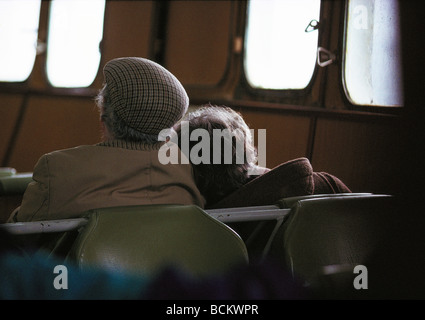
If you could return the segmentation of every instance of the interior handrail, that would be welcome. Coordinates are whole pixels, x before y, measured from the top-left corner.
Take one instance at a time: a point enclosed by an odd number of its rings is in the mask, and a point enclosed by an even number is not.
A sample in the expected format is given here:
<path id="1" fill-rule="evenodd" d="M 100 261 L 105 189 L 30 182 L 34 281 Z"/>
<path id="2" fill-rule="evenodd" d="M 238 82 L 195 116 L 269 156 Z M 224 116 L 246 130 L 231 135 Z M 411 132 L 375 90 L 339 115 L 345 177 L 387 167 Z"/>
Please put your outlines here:
<path id="1" fill-rule="evenodd" d="M 8 223 L 0 224 L 0 229 L 7 231 L 11 234 L 20 235 L 31 234 L 48 233 L 63 232 L 75 230 L 83 226 L 87 223 L 88 219 L 86 218 L 72 218 L 68 219 L 48 220 L 41 221 L 19 222 Z"/>
<path id="2" fill-rule="evenodd" d="M 289 213 L 290 209 L 281 209 L 277 206 L 259 206 L 257 207 L 251 207 L 229 208 L 209 210 L 203 210 L 208 214 L 214 218 L 224 223 L 231 222 L 262 221 L 263 220 L 276 220 L 281 219 Z M 8 223 L 0 224 L 0 228 L 14 234 L 29 234 L 46 233 L 63 232 L 75 230 L 85 225 L 89 219 L 85 218 L 73 218 L 71 219 L 45 220 L 41 221 L 21 222 Z"/>

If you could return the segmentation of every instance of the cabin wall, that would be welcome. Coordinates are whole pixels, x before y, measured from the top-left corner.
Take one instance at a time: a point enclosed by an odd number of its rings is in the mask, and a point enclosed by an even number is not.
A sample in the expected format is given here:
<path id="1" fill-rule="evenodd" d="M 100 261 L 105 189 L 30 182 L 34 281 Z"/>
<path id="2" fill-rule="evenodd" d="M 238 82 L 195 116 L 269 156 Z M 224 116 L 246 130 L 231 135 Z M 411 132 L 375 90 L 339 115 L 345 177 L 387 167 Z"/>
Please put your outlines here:
<path id="1" fill-rule="evenodd" d="M 317 171 L 327 171 L 337 176 L 349 186 L 353 191 L 361 192 L 387 193 L 394 194 L 398 192 L 398 170 L 401 164 L 401 157 L 399 153 L 401 142 L 399 138 L 400 126 L 395 120 L 387 123 L 380 123 L 376 121 L 357 121 L 326 119 L 319 119 L 316 126 L 312 162 L 313 168 Z"/>
<path id="2" fill-rule="evenodd" d="M 298 110 L 283 103 L 264 104 L 260 101 L 251 102 L 246 99 L 236 99 L 241 70 L 240 53 L 234 41 L 240 31 L 235 25 L 240 25 L 239 1 L 183 1 L 171 2 L 166 12 L 162 12 L 156 2 L 144 1 L 108 1 L 105 15 L 104 40 L 101 47 L 103 54 L 99 74 L 91 87 L 84 90 L 57 90 L 49 86 L 44 73 L 45 55 L 37 56 L 34 73 L 24 85 L 0 86 L 0 154 L 1 166 L 15 167 L 19 172 L 32 171 L 37 160 L 43 153 L 84 144 L 93 144 L 100 140 L 100 131 L 94 97 L 103 82 L 101 69 L 106 61 L 119 56 L 139 56 L 162 60 L 161 63 L 177 76 L 186 87 L 194 107 L 206 103 L 228 104 L 241 112 L 249 125 L 254 129 L 267 129 L 267 166 L 271 168 L 283 162 L 300 157 L 309 157 L 315 171 L 326 171 L 339 177 L 354 191 L 395 193 L 399 191 L 393 173 L 400 164 L 399 147 L 402 143 L 397 135 L 398 117 L 393 116 L 346 111 L 342 114 L 330 112 L 336 109 L 346 109 L 340 93 L 332 95 L 333 88 L 326 89 L 324 103 L 316 109 L 311 104 L 299 106 Z M 163 19 L 167 20 L 165 31 L 155 27 L 164 23 Z M 337 68 L 327 70 L 329 76 L 338 72 Z M 47 4 L 43 3 L 42 14 L 46 14 Z M 46 25 L 41 25 L 41 34 L 45 34 Z"/>

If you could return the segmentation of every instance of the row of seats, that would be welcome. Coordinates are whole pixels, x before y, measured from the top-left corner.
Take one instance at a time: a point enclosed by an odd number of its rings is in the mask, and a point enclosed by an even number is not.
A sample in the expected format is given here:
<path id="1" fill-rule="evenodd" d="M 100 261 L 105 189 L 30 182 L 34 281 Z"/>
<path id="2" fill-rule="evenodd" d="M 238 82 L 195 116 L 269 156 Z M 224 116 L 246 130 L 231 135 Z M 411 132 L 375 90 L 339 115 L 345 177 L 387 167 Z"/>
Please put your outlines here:
<path id="1" fill-rule="evenodd" d="M 147 274 L 155 273 L 167 265 L 181 268 L 197 276 L 217 274 L 227 271 L 236 265 L 249 263 L 250 258 L 246 243 L 233 228 L 218 219 L 215 212 L 202 209 L 196 206 L 168 205 L 152 205 L 109 208 L 92 210 L 86 213 L 84 218 L 72 221 L 59 221 L 8 224 L 1 226 L 15 233 L 42 233 L 55 236 L 49 238 L 48 245 L 42 244 L 43 250 L 48 248 L 55 257 L 61 257 L 82 267 L 96 266 L 107 269 Z M 388 236 L 390 218 L 394 210 L 393 196 L 384 195 L 351 193 L 347 194 L 319 195 L 282 199 L 274 208 L 282 210 L 274 216 L 274 229 L 267 236 L 266 246 L 263 250 L 263 258 L 277 259 L 291 270 L 294 277 L 301 279 L 309 286 L 316 288 L 328 287 L 332 291 L 352 288 L 354 266 L 367 264 Z M 252 207 L 245 209 L 257 216 L 256 220 L 261 224 L 261 210 L 267 215 L 273 208 L 267 206 L 256 210 Z M 227 218 L 235 212 L 240 215 L 244 208 L 227 210 Z M 67 222 L 65 229 L 54 229 Z M 34 225 L 43 225 L 43 229 L 33 229 Z M 239 223 L 246 221 L 253 221 L 242 218 Z"/>
<path id="2" fill-rule="evenodd" d="M 315 288 L 328 288 L 333 293 L 352 288 L 355 266 L 367 265 L 380 250 L 391 235 L 396 209 L 394 197 L 367 193 L 344 193 L 340 194 L 323 194 L 284 198 L 274 205 L 204 210 L 196 206 L 166 205 L 121 207 L 92 210 L 84 214 L 84 218 L 37 222 L 7 224 L 0 226 L 17 235 L 17 243 L 24 245 L 36 243 L 37 249 L 49 251 L 52 256 L 76 263 L 82 268 L 95 265 L 110 270 L 120 270 L 150 274 L 167 265 L 179 267 L 195 275 L 200 276 L 225 272 L 236 265 L 245 264 L 259 256 L 263 259 L 274 259 L 286 266 L 293 276 L 302 280 L 308 286 Z M 22 194 L 31 178 L 31 174 L 18 174 L 10 170 L 3 170 L 0 175 L 0 195 Z"/>

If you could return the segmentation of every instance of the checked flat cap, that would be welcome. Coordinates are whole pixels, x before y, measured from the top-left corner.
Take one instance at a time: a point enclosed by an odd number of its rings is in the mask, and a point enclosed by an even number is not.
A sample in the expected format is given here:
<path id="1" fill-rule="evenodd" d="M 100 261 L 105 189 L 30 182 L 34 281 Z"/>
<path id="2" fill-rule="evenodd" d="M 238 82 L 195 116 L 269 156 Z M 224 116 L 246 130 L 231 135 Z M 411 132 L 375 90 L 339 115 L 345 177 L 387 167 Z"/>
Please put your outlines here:
<path id="1" fill-rule="evenodd" d="M 155 135 L 164 129 L 170 128 L 181 119 L 188 109 L 189 99 L 184 88 L 177 78 L 162 66 L 150 60 L 137 57 L 126 57 L 110 60 L 105 66 L 103 72 L 108 90 L 110 106 L 115 110 L 118 116 L 130 127 L 142 133 Z"/>

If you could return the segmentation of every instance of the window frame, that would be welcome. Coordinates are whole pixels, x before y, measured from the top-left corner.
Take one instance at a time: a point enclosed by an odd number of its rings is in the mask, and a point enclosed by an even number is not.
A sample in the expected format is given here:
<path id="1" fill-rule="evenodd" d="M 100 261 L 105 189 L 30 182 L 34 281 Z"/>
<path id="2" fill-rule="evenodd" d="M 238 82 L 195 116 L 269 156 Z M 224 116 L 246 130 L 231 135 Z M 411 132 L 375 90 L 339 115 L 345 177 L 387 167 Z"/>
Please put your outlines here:
<path id="1" fill-rule="evenodd" d="M 342 58 L 339 64 L 340 70 L 339 74 L 340 80 L 339 80 L 341 95 L 348 110 L 353 111 L 368 112 L 375 113 L 388 114 L 392 114 L 397 115 L 403 112 L 404 108 L 404 105 L 400 106 L 390 106 L 374 105 L 356 104 L 351 101 L 346 84 L 345 69 L 345 52 L 347 44 L 347 34 L 346 32 L 347 28 L 349 5 L 349 0 L 345 0 L 342 9 L 343 22 L 340 29 L 340 39 L 342 40 L 342 44 L 338 53 L 338 56 Z M 401 62 L 403 66 L 403 59 Z"/>
<path id="2" fill-rule="evenodd" d="M 248 15 L 248 0 L 244 9 L 245 19 L 242 27 L 243 31 L 242 35 L 243 41 L 243 49 L 240 56 L 241 61 L 240 70 L 240 83 L 236 91 L 242 92 L 249 100 L 259 100 L 267 102 L 275 102 L 291 104 L 298 104 L 302 101 L 311 96 L 313 90 L 322 77 L 320 73 L 320 68 L 317 63 L 317 50 L 316 48 L 316 60 L 314 69 L 310 80 L 307 86 L 301 89 L 268 89 L 252 87 L 249 82 L 245 70 L 245 42 L 249 16 Z M 324 11 L 323 0 L 320 0 L 320 15 L 319 22 L 321 26 L 313 32 L 318 32 L 317 48 L 319 47 L 320 47 L 323 40 L 323 33 L 325 30 L 323 22 L 324 18 Z M 318 105 L 321 101 L 312 101 L 312 105 Z"/>
<path id="3" fill-rule="evenodd" d="M 0 86 L 6 88 L 6 90 L 10 89 L 14 90 L 16 88 L 25 87 L 27 86 L 36 67 L 36 63 L 39 55 L 41 54 L 37 52 L 37 48 L 36 51 L 33 64 L 30 72 L 28 76 L 25 80 L 21 81 L 7 81 L 0 80 Z M 40 7 L 38 15 L 38 24 L 37 45 L 38 46 L 40 42 L 39 40 L 40 28 L 41 24 L 42 14 L 43 1 L 41 0 L 40 3 Z"/>
<path id="4" fill-rule="evenodd" d="M 86 86 L 72 86 L 68 87 L 64 86 L 57 86 L 53 85 L 49 78 L 47 67 L 48 65 L 48 51 L 50 34 L 51 10 L 52 5 L 54 1 L 48 1 L 47 8 L 47 14 L 44 21 L 46 30 L 45 33 L 46 35 L 44 40 L 45 48 L 42 54 L 43 58 L 43 73 L 44 81 L 47 87 L 52 90 L 60 92 L 71 92 L 80 93 L 84 92 L 91 91 L 95 84 L 101 70 L 104 55 L 103 48 L 104 30 L 105 32 L 106 16 L 108 3 L 109 2 L 105 0 L 104 12 L 103 15 L 102 36 L 99 45 L 99 64 L 96 72 L 90 84 Z"/>
<path id="5" fill-rule="evenodd" d="M 18 94 L 22 93 L 27 94 L 46 95 L 72 97 L 76 96 L 81 97 L 92 97 L 96 95 L 98 91 L 99 84 L 103 80 L 99 80 L 102 75 L 102 70 L 101 68 L 104 63 L 104 59 L 103 42 L 100 43 L 100 52 L 101 54 L 99 66 L 93 82 L 88 87 L 56 87 L 51 84 L 47 76 L 47 60 L 47 45 L 50 11 L 50 1 L 41 1 L 38 30 L 38 42 L 46 47 L 44 50 L 36 54 L 33 68 L 29 76 L 25 81 L 19 82 L 0 82 L 0 93 L 3 92 Z M 105 13 L 103 27 L 103 39 L 107 21 L 106 17 L 108 9 L 108 1 L 105 2 Z"/>

